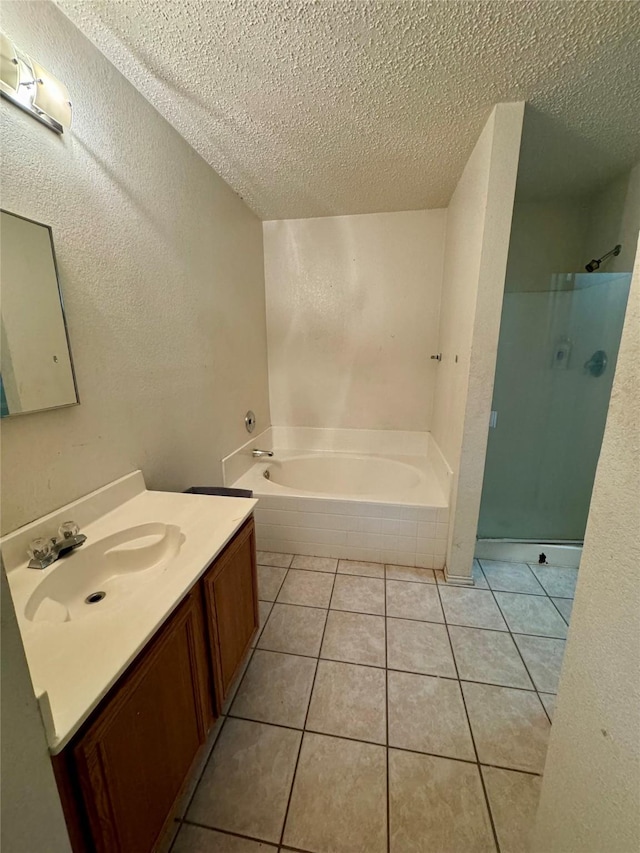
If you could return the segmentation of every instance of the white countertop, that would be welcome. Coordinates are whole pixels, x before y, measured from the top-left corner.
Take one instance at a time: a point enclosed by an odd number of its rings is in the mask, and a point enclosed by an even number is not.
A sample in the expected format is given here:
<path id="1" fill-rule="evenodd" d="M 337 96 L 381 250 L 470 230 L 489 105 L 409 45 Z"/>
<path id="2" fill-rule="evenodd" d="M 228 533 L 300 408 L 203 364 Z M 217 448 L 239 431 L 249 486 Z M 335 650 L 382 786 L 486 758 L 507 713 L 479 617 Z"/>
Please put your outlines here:
<path id="1" fill-rule="evenodd" d="M 141 472 L 134 473 L 3 538 L 0 542 L 34 688 L 39 699 L 51 752 L 55 754 L 62 749 L 133 660 L 251 513 L 258 502 L 252 499 L 206 496 L 146 490 Z M 179 551 L 160 574 L 154 574 L 147 585 L 131 594 L 130 601 L 71 621 L 59 623 L 29 621 L 24 614 L 25 605 L 37 586 L 60 562 L 44 570 L 28 569 L 25 544 L 37 535 L 55 535 L 59 520 L 75 519 L 87 537 L 87 545 L 122 529 L 149 522 L 160 522 L 179 526 L 184 538 Z M 68 564 L 76 554 L 63 558 Z"/>

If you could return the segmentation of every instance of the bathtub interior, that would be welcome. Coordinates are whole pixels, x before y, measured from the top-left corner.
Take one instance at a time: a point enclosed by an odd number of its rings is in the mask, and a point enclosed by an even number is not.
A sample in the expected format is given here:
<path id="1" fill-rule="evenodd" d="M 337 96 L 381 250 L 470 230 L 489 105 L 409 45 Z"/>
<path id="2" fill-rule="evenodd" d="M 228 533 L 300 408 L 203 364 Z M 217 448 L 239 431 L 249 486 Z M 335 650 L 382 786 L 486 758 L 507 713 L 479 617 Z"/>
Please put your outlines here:
<path id="1" fill-rule="evenodd" d="M 286 451 L 281 450 L 276 452 L 273 460 L 266 464 L 262 475 L 274 485 L 307 492 L 340 495 L 363 496 L 383 496 L 390 493 L 408 493 L 421 485 L 425 475 L 417 466 L 404 461 L 390 458 L 361 455 L 317 452 L 313 454 L 292 455 Z"/>
<path id="2" fill-rule="evenodd" d="M 222 461 L 226 484 L 252 489 L 259 502 L 255 512 L 258 549 L 439 569 L 444 568 L 449 524 L 448 498 L 452 473 L 428 433 L 387 433 L 371 436 L 370 431 L 282 430 L 271 428 Z M 274 450 L 274 459 L 256 460 L 250 455 L 254 447 Z"/>

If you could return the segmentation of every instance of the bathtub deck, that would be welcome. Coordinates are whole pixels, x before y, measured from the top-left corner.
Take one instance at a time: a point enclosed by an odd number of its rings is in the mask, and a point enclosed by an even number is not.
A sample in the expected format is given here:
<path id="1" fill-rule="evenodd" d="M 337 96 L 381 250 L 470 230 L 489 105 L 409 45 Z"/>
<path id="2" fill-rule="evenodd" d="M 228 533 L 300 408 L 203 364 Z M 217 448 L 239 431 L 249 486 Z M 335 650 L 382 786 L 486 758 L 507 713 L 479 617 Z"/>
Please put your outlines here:
<path id="1" fill-rule="evenodd" d="M 286 552 L 310 556 L 390 563 L 440 570 L 444 565 L 449 525 L 448 501 L 441 484 L 427 459 L 423 457 L 404 457 L 421 470 L 425 478 L 418 489 L 394 499 L 315 494 L 290 489 L 271 482 L 262 476 L 269 462 L 256 464 L 234 483 L 234 487 L 251 489 L 260 503 L 255 511 L 257 546 L 263 551 Z"/>

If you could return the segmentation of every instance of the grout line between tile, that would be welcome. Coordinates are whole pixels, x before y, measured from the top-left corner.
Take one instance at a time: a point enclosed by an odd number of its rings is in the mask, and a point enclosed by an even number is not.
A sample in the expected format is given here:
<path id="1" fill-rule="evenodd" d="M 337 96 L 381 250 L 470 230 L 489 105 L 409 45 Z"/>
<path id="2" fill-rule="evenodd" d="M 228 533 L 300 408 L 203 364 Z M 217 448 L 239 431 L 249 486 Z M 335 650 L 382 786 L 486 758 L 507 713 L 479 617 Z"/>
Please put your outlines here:
<path id="1" fill-rule="evenodd" d="M 545 634 L 534 634 L 512 631 L 507 624 L 506 630 L 502 630 L 498 629 L 452 622 L 446 623 L 451 627 L 456 627 L 487 631 L 497 633 L 544 638 L 566 640 L 566 637 L 561 637 Z M 265 599 L 259 599 L 265 603 L 278 604 L 282 606 L 301 607 L 318 610 L 333 610 L 334 612 L 349 613 L 365 616 L 372 616 L 380 618 L 385 618 L 382 613 L 374 613 L 362 611 L 349 610 L 341 608 L 328 607 L 324 607 L 316 605 L 294 604 L 286 602 L 269 601 Z M 387 616 L 386 618 L 408 621 L 427 622 L 431 624 L 443 625 L 444 621 L 437 622 L 437 621 L 396 616 Z M 460 587 L 450 584 L 441 584 L 444 586 L 467 589 L 472 589 L 474 588 Z M 481 589 L 482 592 L 493 592 L 489 589 Z M 403 581 L 397 581 L 400 583 L 406 583 Z M 543 596 L 536 596 L 540 598 Z"/>
<path id="2" fill-rule="evenodd" d="M 247 674 L 257 648 L 257 643 L 263 627 L 256 638 L 256 645 L 251 648 L 248 659 L 236 686 L 234 690 L 233 696 L 229 704 L 227 713 L 221 712 L 218 719 L 223 719 L 218 731 L 214 738 L 206 759 L 203 763 L 202 768 L 199 774 L 188 802 L 183 811 L 183 817 L 180 819 L 180 823 L 188 822 L 186 818 L 200 784 L 203 776 L 213 754 L 215 748 L 223 732 L 225 726 L 230 716 L 229 711 L 230 713 L 238 693 Z M 168 853 L 172 851 L 179 834 L 179 831 L 175 837 Z"/>
<path id="3" fill-rule="evenodd" d="M 277 851 L 280 846 L 278 842 L 266 841 L 265 839 L 234 832 L 226 829 L 224 830 L 209 826 L 199 822 L 189 820 L 183 822 L 188 825 L 215 832 L 231 837 L 249 841 L 263 845 L 268 845 Z M 297 853 L 313 853 L 313 851 L 309 851 L 302 848 L 291 847 L 287 846 L 285 850 L 297 851 Z"/>
<path id="4" fill-rule="evenodd" d="M 533 686 L 529 688 L 515 685 L 484 681 L 476 679 L 443 675 L 436 673 L 380 666 L 368 663 L 331 657 L 309 655 L 266 648 L 256 648 L 255 651 L 263 651 L 270 653 L 330 662 L 381 670 L 386 669 L 390 672 L 395 672 L 428 677 L 435 677 L 445 680 L 459 681 L 463 683 L 472 683 L 505 688 L 527 692 L 541 692 L 550 695 L 557 695 L 550 691 L 539 691 Z M 504 635 L 508 632 L 494 632 Z M 442 623 L 428 623 L 440 625 L 444 627 Z M 484 629 L 472 629 L 476 630 L 486 630 Z M 228 716 L 237 716 L 232 714 Z"/>
<path id="5" fill-rule="evenodd" d="M 523 656 L 518 644 L 515 640 L 514 635 L 493 590 L 491 592 L 495 602 L 507 626 L 509 634 L 513 643 L 516 648 L 524 667 L 531 682 L 540 704 L 550 724 L 552 724 L 552 720 L 540 696 L 540 693 Z M 523 635 L 526 636 L 541 636 L 539 635 Z M 550 598 L 547 593 L 547 598 Z"/>
<path id="6" fill-rule="evenodd" d="M 316 666 L 307 705 L 300 741 L 290 788 L 280 836 L 279 846 L 282 846 L 284 842 L 284 836 L 294 787 L 306 729 L 310 707 L 312 701 L 320 660 L 320 656 L 325 635 L 328 618 L 329 609 L 327 606 L 322 634 L 316 658 Z M 329 603 L 331 600 L 335 584 L 335 579 L 336 575 L 334 573 Z"/>
<path id="7" fill-rule="evenodd" d="M 468 711 L 461 680 L 460 680 L 458 667 L 447 621 L 446 612 L 441 597 L 439 586 L 438 587 L 438 593 L 451 653 L 456 673 L 460 693 L 476 759 L 477 770 L 480 780 L 496 849 L 497 853 L 501 853 L 496 829 L 483 776 L 480 766 L 479 755 L 473 730 L 470 717 Z"/>
<path id="8" fill-rule="evenodd" d="M 569 626 L 569 621 L 558 607 L 555 601 L 554 602 L 554 598 L 549 595 L 548 596 L 548 597 L 552 604 L 555 608 L 567 626 Z M 559 598 L 562 596 L 557 596 L 555 597 Z M 567 599 L 570 600 L 574 600 L 572 599 Z"/>

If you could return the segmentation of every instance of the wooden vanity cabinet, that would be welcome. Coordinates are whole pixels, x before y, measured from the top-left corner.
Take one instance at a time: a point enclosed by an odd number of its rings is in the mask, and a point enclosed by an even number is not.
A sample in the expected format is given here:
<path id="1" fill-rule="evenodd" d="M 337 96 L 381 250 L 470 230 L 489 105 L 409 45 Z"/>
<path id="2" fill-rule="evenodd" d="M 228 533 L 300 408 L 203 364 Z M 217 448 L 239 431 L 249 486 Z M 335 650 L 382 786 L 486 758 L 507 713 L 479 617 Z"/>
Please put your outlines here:
<path id="1" fill-rule="evenodd" d="M 73 748 L 73 756 L 92 838 L 97 851 L 150 851 L 160 834 L 184 781 L 213 721 L 212 701 L 203 626 L 203 615 L 200 589 L 196 587 L 134 665 L 102 711 Z"/>
<path id="2" fill-rule="evenodd" d="M 227 548 L 203 577 L 207 618 L 209 625 L 209 637 L 218 713 L 222 713 L 222 708 L 251 644 L 259 623 L 255 534 L 253 520 L 249 522 L 239 532 Z"/>
<path id="3" fill-rule="evenodd" d="M 136 659 L 80 731 L 61 753 L 52 759 L 74 853 L 97 851 L 101 853 L 146 853 L 154 849 L 174 816 L 174 811 L 235 676 L 249 647 L 258 623 L 254 521 L 250 518 Z"/>

